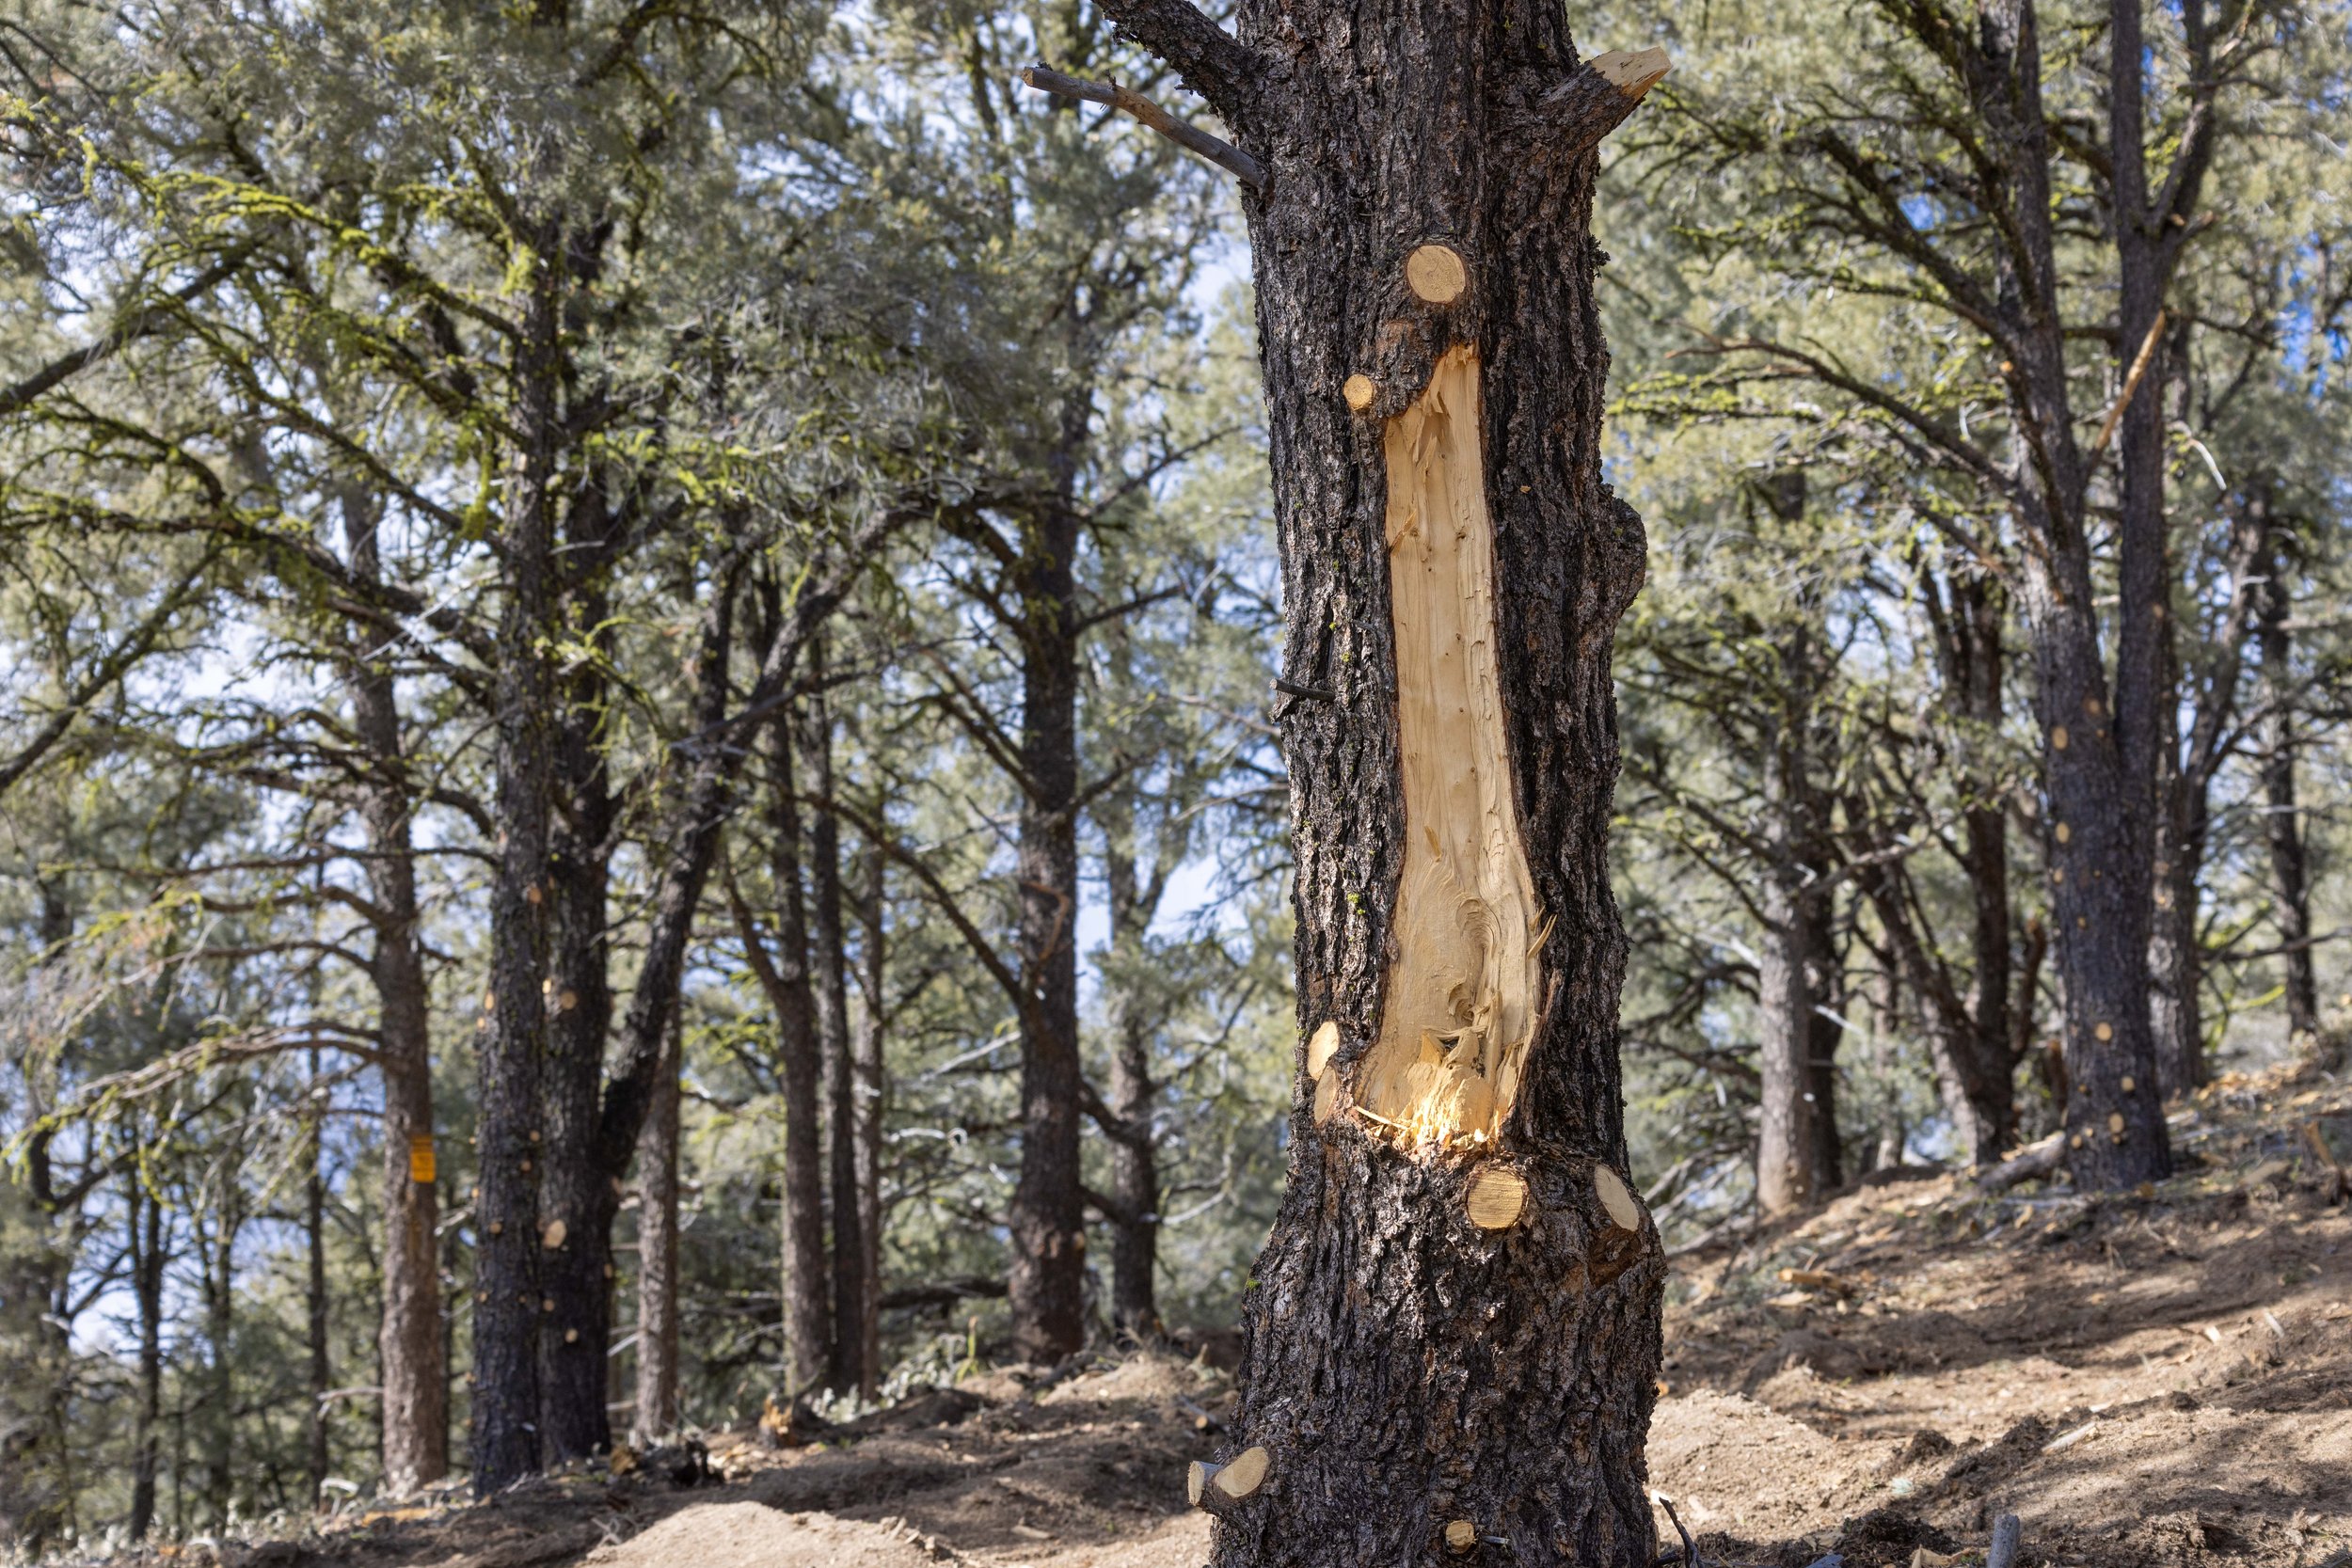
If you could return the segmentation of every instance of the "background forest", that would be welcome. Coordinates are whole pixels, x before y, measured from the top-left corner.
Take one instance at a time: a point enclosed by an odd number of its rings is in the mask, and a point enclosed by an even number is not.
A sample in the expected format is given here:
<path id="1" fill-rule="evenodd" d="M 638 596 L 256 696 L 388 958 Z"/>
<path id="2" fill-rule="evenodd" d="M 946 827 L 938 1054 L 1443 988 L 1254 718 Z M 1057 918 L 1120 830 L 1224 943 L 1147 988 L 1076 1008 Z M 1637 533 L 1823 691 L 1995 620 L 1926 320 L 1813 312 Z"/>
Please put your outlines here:
<path id="1" fill-rule="evenodd" d="M 1317 691 L 1276 679 L 1282 610 L 1240 212 L 1230 178 L 1123 118 L 1023 86 L 1033 59 L 1185 106 L 1179 85 L 1088 7 L 542 0 L 534 7 L 13 1 L 0 20 L 8 193 L 0 340 L 0 1539 L 20 1549 L 213 1531 L 335 1499 L 517 1473 L 803 1398 L 833 1415 L 982 1365 L 1230 1328 L 1281 1185 L 1295 1046 L 1281 722 Z M 1649 579 L 1621 632 L 1617 894 L 1631 942 L 1623 1017 L 1633 1168 L 1670 1243 L 1724 1233 L 1895 1164 L 1991 1162 L 2059 1128 L 2067 1084 L 2049 927 L 2073 825 L 2046 810 L 2015 475 L 2051 447 L 2008 394 L 2019 248 L 1987 186 L 2039 178 L 2063 345 L 2046 419 L 2080 443 L 2095 608 L 2152 593 L 2163 722 L 2146 986 L 2164 1088 L 2296 1053 L 2343 1069 L 2350 759 L 2337 737 L 2352 630 L 2352 400 L 2341 381 L 2352 293 L 2352 12 L 2339 0 L 2192 0 L 2149 19 L 2153 181 L 2107 145 L 2108 8 L 2050 5 L 2038 41 L 2047 114 L 2027 161 L 1979 117 L 1935 0 L 1708 2 L 1574 17 L 1584 48 L 1665 46 L 1677 68 L 1601 156 L 1613 480 L 1648 527 Z M 2161 550 L 2126 566 L 2122 450 L 2161 444 Z M 2156 294 L 2117 268 L 2118 189 L 2148 208 Z"/>

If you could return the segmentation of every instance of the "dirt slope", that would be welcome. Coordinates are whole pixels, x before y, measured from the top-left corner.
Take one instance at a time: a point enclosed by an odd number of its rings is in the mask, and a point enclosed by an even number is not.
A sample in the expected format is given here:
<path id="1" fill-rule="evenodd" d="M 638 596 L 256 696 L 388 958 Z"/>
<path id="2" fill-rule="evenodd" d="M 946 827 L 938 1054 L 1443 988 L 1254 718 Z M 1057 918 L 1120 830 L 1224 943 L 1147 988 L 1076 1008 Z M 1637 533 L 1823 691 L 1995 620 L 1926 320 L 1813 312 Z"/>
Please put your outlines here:
<path id="1" fill-rule="evenodd" d="M 1706 1563 L 1801 1567 L 1836 1549 L 1850 1568 L 1979 1562 L 1993 1516 L 2014 1511 L 2026 1522 L 2026 1568 L 2352 1568 L 2352 1219 L 2311 1131 L 2352 1153 L 2352 1087 L 2281 1073 L 2221 1084 L 2174 1120 L 2186 1169 L 2163 1188 L 2100 1201 L 2034 1189 L 1990 1199 L 1940 1173 L 1863 1188 L 1797 1224 L 1677 1259 L 1667 1327 L 1669 1387 L 1652 1432 L 1651 1480 L 1697 1535 Z M 190 1568 L 901 1568 L 947 1561 L 993 1568 L 1193 1568 L 1206 1559 L 1206 1518 L 1184 1509 L 1184 1465 L 1213 1450 L 1231 1389 L 1206 1363 L 1136 1355 L 1057 1384 L 1015 1369 L 904 1406 L 821 1445 L 772 1451 L 749 1432 L 711 1434 L 709 1478 L 676 1485 L 675 1453 L 531 1483 L 483 1506 L 355 1507 L 301 1538 L 156 1553 Z"/>

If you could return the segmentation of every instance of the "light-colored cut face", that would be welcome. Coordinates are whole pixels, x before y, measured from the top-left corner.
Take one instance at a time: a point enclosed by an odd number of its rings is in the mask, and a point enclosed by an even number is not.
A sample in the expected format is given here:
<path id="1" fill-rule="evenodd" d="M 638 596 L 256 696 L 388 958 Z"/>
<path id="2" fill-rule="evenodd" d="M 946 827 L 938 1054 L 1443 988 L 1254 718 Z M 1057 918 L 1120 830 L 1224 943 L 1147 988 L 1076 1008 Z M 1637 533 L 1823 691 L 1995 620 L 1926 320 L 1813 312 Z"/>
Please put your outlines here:
<path id="1" fill-rule="evenodd" d="M 1216 1473 L 1212 1484 L 1231 1497 L 1241 1498 L 1254 1494 L 1263 1483 L 1270 1466 L 1270 1453 L 1263 1446 L 1254 1446 L 1246 1449 Z"/>
<path id="2" fill-rule="evenodd" d="M 1406 283 L 1416 296 L 1429 304 L 1449 304 L 1460 296 L 1467 285 L 1467 268 L 1461 257 L 1447 245 L 1432 244 L 1419 246 L 1408 257 L 1406 267 Z"/>
<path id="3" fill-rule="evenodd" d="M 1516 1224 L 1526 1204 L 1527 1183 L 1518 1174 L 1499 1164 L 1487 1164 L 1472 1177 L 1466 1194 L 1466 1207 L 1472 1223 L 1482 1229 L 1500 1230 Z"/>
<path id="4" fill-rule="evenodd" d="M 549 1250 L 559 1249 L 564 1243 L 567 1235 L 567 1228 L 564 1221 L 557 1219 L 548 1223 L 543 1233 L 543 1248 Z"/>
<path id="5" fill-rule="evenodd" d="M 1307 1054 L 1307 1069 L 1311 1078 L 1321 1080 L 1342 1042 L 1339 1026 L 1335 1020 L 1327 1020 L 1319 1025 L 1311 1037 Z"/>
<path id="6" fill-rule="evenodd" d="M 1515 1098 L 1537 1013 L 1538 911 L 1517 816 L 1497 658 L 1493 543 L 1485 488 L 1476 351 L 1461 346 L 1444 356 L 1422 398 L 1386 424 L 1387 516 L 1406 837 L 1393 927 L 1397 954 L 1388 972 L 1378 1037 L 1352 1076 L 1355 1101 L 1414 1145 L 1494 1134 Z"/>
<path id="7" fill-rule="evenodd" d="M 1597 1194 L 1616 1227 L 1629 1231 L 1640 1230 L 1643 1211 L 1631 1193 L 1613 1169 L 1603 1164 L 1595 1166 L 1593 1180 Z"/>
<path id="8" fill-rule="evenodd" d="M 1347 404 L 1353 410 L 1359 413 L 1369 408 L 1375 400 L 1376 393 L 1376 387 L 1370 377 L 1358 372 L 1347 377 L 1343 386 L 1343 394 Z"/>

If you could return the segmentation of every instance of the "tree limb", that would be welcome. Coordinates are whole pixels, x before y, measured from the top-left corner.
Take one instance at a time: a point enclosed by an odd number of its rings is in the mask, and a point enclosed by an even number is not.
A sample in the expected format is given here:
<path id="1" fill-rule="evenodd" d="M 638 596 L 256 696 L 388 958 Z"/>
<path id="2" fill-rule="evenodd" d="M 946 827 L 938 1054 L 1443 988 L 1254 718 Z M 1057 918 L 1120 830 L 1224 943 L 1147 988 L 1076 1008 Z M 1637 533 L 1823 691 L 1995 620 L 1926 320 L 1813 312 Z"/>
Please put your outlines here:
<path id="1" fill-rule="evenodd" d="M 1069 76 L 1038 63 L 1023 70 L 1020 76 L 1028 87 L 1059 97 L 1096 103 L 1126 114 L 1165 137 L 1233 174 L 1254 191 L 1263 191 L 1268 179 L 1263 166 L 1248 152 L 1171 116 L 1152 100 L 1115 83 L 1104 84 Z M 1210 30 L 1223 40 L 1224 35 L 1210 25 Z M 1190 12 L 1191 7 L 1179 4 L 1178 8 Z"/>

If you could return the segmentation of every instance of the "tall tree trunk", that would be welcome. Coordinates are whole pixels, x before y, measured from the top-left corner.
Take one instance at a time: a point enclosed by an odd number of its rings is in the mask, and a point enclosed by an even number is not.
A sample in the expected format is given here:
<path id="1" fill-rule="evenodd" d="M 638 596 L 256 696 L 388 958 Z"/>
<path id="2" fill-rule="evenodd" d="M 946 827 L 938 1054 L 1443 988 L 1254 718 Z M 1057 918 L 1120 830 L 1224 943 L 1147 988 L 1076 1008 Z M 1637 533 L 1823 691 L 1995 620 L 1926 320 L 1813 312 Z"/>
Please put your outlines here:
<path id="1" fill-rule="evenodd" d="M 1015 1348 L 1028 1361 L 1052 1365 L 1084 1345 L 1084 1232 L 1079 1143 L 1082 1089 L 1076 990 L 1077 800 L 1076 706 L 1080 628 L 1074 566 L 1081 522 L 1073 504 L 1047 504 L 1029 522 L 1012 596 L 1022 605 L 1023 704 L 1020 757 L 1025 778 L 1016 853 L 1022 987 L 1021 1164 L 1009 1215 L 1012 1247 L 1008 1287 Z M 1073 395 L 1065 408 L 1062 454 L 1082 451 L 1090 402 Z M 1073 474 L 1057 474 L 1057 492 L 1067 500 Z"/>
<path id="2" fill-rule="evenodd" d="M 308 1259 L 306 1295 L 310 1398 L 307 1415 L 307 1502 L 316 1510 L 332 1465 L 327 1397 L 333 1386 L 329 1352 L 329 1297 L 326 1239 L 326 1174 L 325 1167 L 323 1104 L 313 1103 L 306 1134 L 309 1159 L 305 1185 L 305 1227 Z M 315 1048 L 309 1053 L 312 1084 L 319 1082 L 319 1054 Z"/>
<path id="3" fill-rule="evenodd" d="M 824 1173 L 820 1137 L 821 1054 L 818 1040 L 801 870 L 801 816 L 796 803 L 792 749 L 793 717 L 787 708 L 769 723 L 771 780 L 768 816 L 777 935 L 772 958 L 748 911 L 739 905 L 736 913 L 748 956 L 767 992 L 775 1020 L 786 1122 L 782 1188 L 782 1274 L 788 1389 L 794 1396 L 823 1385 L 832 1366 L 832 1297 L 825 1243 Z"/>
<path id="4" fill-rule="evenodd" d="M 1594 304 L 1594 145 L 1634 103 L 1613 68 L 1581 67 L 1560 6 L 1518 0 L 1455 8 L 1318 0 L 1242 0 L 1237 41 L 1175 0 L 1108 0 L 1106 10 L 1206 95 L 1269 176 L 1248 198 L 1288 629 L 1285 678 L 1319 695 L 1288 705 L 1281 734 L 1292 788 L 1302 1070 L 1314 1035 L 1338 1043 L 1321 1082 L 1295 1076 L 1288 1188 L 1246 1299 L 1243 1391 L 1234 1441 L 1268 1450 L 1268 1481 L 1219 1519 L 1213 1552 L 1221 1568 L 1426 1562 L 1457 1520 L 1515 1563 L 1646 1568 L 1656 1550 L 1642 1450 L 1655 1394 L 1663 1265 L 1656 1230 L 1626 1181 L 1616 1013 L 1625 946 L 1609 886 L 1606 832 L 1618 761 L 1611 666 L 1613 632 L 1645 569 L 1640 522 L 1601 483 L 1599 424 L 1607 361 Z"/>
<path id="5" fill-rule="evenodd" d="M 135 1408 L 132 1471 L 133 1486 L 127 1530 L 132 1542 L 143 1541 L 152 1527 L 156 1509 L 161 1434 L 163 1277 L 167 1260 L 163 1204 L 147 1195 L 141 1174 L 135 1170 L 130 1178 L 127 1197 L 132 1280 L 138 1332 L 136 1404 Z"/>
<path id="6" fill-rule="evenodd" d="M 1110 1108 L 1120 1126 L 1109 1141 L 1111 1200 L 1104 1212 L 1112 1234 L 1112 1323 L 1117 1330 L 1137 1342 L 1155 1342 L 1163 1332 L 1154 1296 L 1160 1195 L 1153 1120 L 1157 1085 L 1152 1081 L 1150 1024 L 1130 979 L 1112 993 Z M 1120 968 L 1132 976 L 1143 967 L 1145 930 L 1153 902 L 1139 866 L 1133 792 L 1122 788 L 1107 793 L 1095 811 L 1104 833 L 1111 944 Z"/>
<path id="7" fill-rule="evenodd" d="M 2259 585 L 2256 620 L 2267 731 L 2261 762 L 2265 833 L 2273 879 L 2274 924 L 2283 951 L 2284 990 L 2290 1035 L 2302 1041 L 2317 1038 L 2319 1009 L 2311 937 L 2308 851 L 2298 812 L 2296 779 L 2298 720 L 2289 621 L 2293 600 L 2286 578 L 2288 564 L 2277 524 L 2264 505 L 2264 545 L 2254 571 Z"/>
<path id="8" fill-rule="evenodd" d="M 832 721 L 823 689 L 824 660 L 821 641 L 811 652 L 811 672 L 816 688 L 802 705 L 802 750 L 809 770 L 810 815 L 808 846 L 812 914 L 811 930 L 818 1039 L 825 1086 L 832 1255 L 833 1319 L 827 1382 L 835 1393 L 861 1388 L 866 1381 L 862 1361 L 864 1337 L 862 1215 L 857 1185 L 856 1108 L 847 999 L 847 963 L 838 819 L 830 803 L 834 789 Z"/>
<path id="9" fill-rule="evenodd" d="M 243 1226 L 242 1193 L 233 1171 L 223 1171 L 220 1191 L 212 1205 L 214 1228 L 204 1239 L 200 1283 L 203 1303 L 206 1344 L 203 1479 L 203 1496 L 213 1528 L 225 1529 L 232 1521 L 236 1455 L 234 1414 L 236 1409 L 233 1338 L 235 1324 L 235 1246 Z"/>
<path id="10" fill-rule="evenodd" d="M 539 1465 L 540 1341 L 542 1301 L 539 1173 L 544 1128 L 541 1070 L 551 1047 L 544 984 L 550 972 L 549 915 L 557 688 L 550 661 L 558 632 L 553 560 L 559 411 L 562 247 L 556 234 L 534 235 L 540 262 L 527 304 L 516 420 L 524 438 L 512 479 L 501 539 L 505 592 L 498 631 L 499 666 L 495 682 L 495 814 L 501 838 L 490 895 L 491 973 L 477 1056 L 477 1204 L 470 1457 L 475 1490 L 486 1497 Z"/>
<path id="11" fill-rule="evenodd" d="M 435 1144 L 429 985 L 424 968 L 412 831 L 412 800 L 394 680 L 381 629 L 356 624 L 347 639 L 344 675 L 356 739 L 369 765 L 358 794 L 358 811 L 370 851 L 366 868 L 373 910 L 369 975 L 376 995 L 384 1118 L 382 1308 L 378 1337 L 382 1463 L 387 1492 L 405 1496 L 444 1476 L 448 1466 L 448 1379 L 437 1242 L 438 1175 Z M 381 580 L 380 506 L 372 490 L 354 484 L 340 496 L 351 571 L 364 584 Z"/>
<path id="12" fill-rule="evenodd" d="M 608 1402 L 612 1268 L 609 1230 L 632 1139 L 614 1166 L 599 1157 L 605 1056 L 615 1007 L 611 985 L 608 889 L 618 812 L 605 734 L 611 693 L 600 658 L 580 658 L 559 688 L 555 767 L 557 802 L 548 878 L 553 907 L 550 969 L 543 987 L 549 1045 L 541 1064 L 540 1188 L 536 1229 L 543 1312 L 538 1338 L 541 1464 L 553 1465 L 600 1452 L 611 1443 Z M 602 565 L 620 523 L 595 489 L 571 505 L 566 544 L 569 583 L 564 611 L 568 636 L 594 646 L 612 617 Z"/>
<path id="13" fill-rule="evenodd" d="M 885 999 L 886 954 L 885 905 L 887 862 L 881 851 L 869 846 L 865 860 L 865 880 L 858 903 L 865 1009 L 856 1037 L 854 1069 L 857 1100 L 854 1134 L 861 1244 L 861 1365 L 865 1374 L 860 1392 L 868 1400 L 877 1396 L 881 1380 L 880 1306 L 882 1291 L 881 1254 L 883 1213 L 881 1191 L 886 1088 L 884 1049 L 888 1012 Z M 878 821 L 882 816 L 878 800 L 875 815 Z"/>
<path id="14" fill-rule="evenodd" d="M 680 1108 L 680 1022 L 674 1013 L 661 1063 L 654 1081 L 653 1097 L 640 1138 L 636 1162 L 639 1177 L 636 1385 L 631 1440 L 642 1448 L 675 1431 L 679 1415 L 678 1224 Z"/>
<path id="15" fill-rule="evenodd" d="M 2125 1187 L 2169 1174 L 2170 1161 L 2157 1084 L 2149 1006 L 2148 940 L 2153 828 L 2163 551 L 2160 471 L 2150 478 L 2160 369 L 2126 415 L 2120 601 L 2113 619 L 2116 662 L 2111 697 L 2092 576 L 2085 501 L 2089 470 L 2074 423 L 2051 202 L 2049 133 L 2042 102 L 2038 21 L 2033 0 L 1984 0 L 1961 67 L 1991 141 L 2003 149 L 2004 244 L 1998 286 L 2010 401 L 2020 431 L 2014 510 L 2033 546 L 2023 550 L 2019 594 L 2035 668 L 2034 710 L 2043 743 L 2043 776 L 2053 834 L 2051 905 L 2065 1007 L 2070 1168 L 2087 1188 Z M 2135 42 L 2115 39 L 2112 130 L 2129 144 L 2117 150 L 2118 230 L 2138 231 L 2143 210 L 2137 0 L 2118 0 L 2114 19 Z M 2135 356 L 2157 308 L 2137 259 L 2119 256 L 2124 300 L 2118 339 L 2126 360 Z"/>
<path id="16" fill-rule="evenodd" d="M 1827 1199 L 1843 1179 L 1835 1102 L 1836 1024 L 1825 1015 L 1836 1003 L 1838 963 L 1834 930 L 1834 881 L 1829 862 L 1829 800 L 1815 783 L 1811 757 L 1818 678 L 1811 628 L 1800 625 L 1788 632 L 1780 654 L 1782 712 L 1763 757 L 1763 807 L 1768 858 L 1757 900 L 1762 921 L 1757 976 L 1761 1114 L 1756 1156 L 1756 1190 L 1763 1212 L 1776 1215 Z"/>

